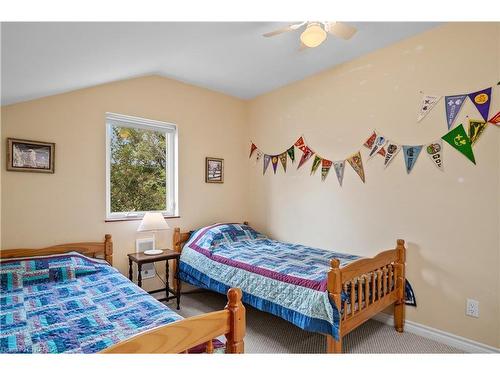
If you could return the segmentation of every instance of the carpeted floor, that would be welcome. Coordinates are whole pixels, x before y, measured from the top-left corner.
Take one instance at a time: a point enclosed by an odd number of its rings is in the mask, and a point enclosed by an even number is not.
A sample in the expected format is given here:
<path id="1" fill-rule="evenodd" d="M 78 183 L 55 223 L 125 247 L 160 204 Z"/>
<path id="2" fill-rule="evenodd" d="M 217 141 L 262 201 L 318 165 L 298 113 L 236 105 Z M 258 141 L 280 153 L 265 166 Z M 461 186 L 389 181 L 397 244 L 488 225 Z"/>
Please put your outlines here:
<path id="1" fill-rule="evenodd" d="M 246 306 L 247 329 L 245 339 L 245 353 L 325 353 L 326 339 L 323 335 L 304 331 L 282 319 Z M 392 327 L 376 321 L 370 320 L 344 338 L 343 344 L 345 353 L 461 353 L 460 350 L 408 332 L 399 335 Z M 182 295 L 180 315 L 188 317 L 221 309 L 226 305 L 226 296 L 204 291 L 197 293 Z M 168 306 L 175 310 L 174 301 L 169 301 Z"/>

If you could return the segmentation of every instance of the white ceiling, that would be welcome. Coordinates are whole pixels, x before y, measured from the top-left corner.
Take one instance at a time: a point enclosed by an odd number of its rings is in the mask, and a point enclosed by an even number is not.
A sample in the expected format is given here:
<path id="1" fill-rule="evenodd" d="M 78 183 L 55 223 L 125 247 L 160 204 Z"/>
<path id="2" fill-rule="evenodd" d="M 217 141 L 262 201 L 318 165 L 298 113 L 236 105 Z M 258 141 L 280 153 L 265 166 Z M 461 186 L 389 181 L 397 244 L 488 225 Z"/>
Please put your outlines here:
<path id="1" fill-rule="evenodd" d="M 299 32 L 285 34 L 265 39 L 262 34 L 283 26 L 288 23 L 253 22 L 225 23 L 218 22 L 188 23 L 163 22 L 159 23 L 2 23 L 1 36 L 1 103 L 5 105 L 109 82 L 143 75 L 158 74 L 241 98 L 248 99 L 267 92 L 436 26 L 436 23 L 403 22 L 399 23 L 349 22 L 359 30 L 351 40 L 346 41 L 330 36 L 320 47 L 299 52 Z"/>

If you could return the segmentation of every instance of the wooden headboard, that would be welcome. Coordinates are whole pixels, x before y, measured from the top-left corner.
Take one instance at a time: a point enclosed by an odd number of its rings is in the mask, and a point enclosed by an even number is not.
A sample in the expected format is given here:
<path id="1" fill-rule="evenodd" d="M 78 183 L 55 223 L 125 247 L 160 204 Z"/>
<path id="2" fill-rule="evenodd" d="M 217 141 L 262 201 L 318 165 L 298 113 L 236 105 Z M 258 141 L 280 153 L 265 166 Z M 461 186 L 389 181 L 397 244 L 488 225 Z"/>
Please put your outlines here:
<path id="1" fill-rule="evenodd" d="M 106 260 L 112 266 L 113 252 L 112 236 L 110 234 L 106 234 L 103 242 L 90 242 L 70 243 L 52 246 L 44 248 L 34 249 L 25 248 L 15 249 L 0 250 L 0 259 L 9 258 L 28 257 L 61 254 L 74 251 L 92 258 L 98 258 Z"/>
<path id="2" fill-rule="evenodd" d="M 172 245 L 173 246 L 173 250 L 179 253 L 181 253 L 184 245 L 189 239 L 191 232 L 181 232 L 180 228 L 179 227 L 175 227 L 174 229 Z M 245 225 L 249 225 L 249 221 L 244 221 L 243 224 Z"/>

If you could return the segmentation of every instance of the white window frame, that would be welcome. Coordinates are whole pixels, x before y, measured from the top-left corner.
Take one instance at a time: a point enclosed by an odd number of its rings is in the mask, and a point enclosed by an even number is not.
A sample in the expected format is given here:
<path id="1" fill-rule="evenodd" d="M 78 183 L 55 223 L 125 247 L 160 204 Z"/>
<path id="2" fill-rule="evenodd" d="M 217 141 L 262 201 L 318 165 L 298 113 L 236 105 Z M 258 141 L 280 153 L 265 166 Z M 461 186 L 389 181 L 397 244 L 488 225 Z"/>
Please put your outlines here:
<path id="1" fill-rule="evenodd" d="M 111 143 L 112 126 L 116 126 L 134 128 L 139 128 L 165 132 L 167 145 L 166 150 L 166 170 L 167 206 L 167 210 L 161 211 L 165 217 L 179 216 L 178 203 L 178 133 L 176 124 L 113 113 L 106 113 L 106 220 L 118 220 L 142 218 L 146 212 L 142 211 L 124 212 L 111 213 L 111 198 L 110 193 L 111 183 L 110 179 Z"/>

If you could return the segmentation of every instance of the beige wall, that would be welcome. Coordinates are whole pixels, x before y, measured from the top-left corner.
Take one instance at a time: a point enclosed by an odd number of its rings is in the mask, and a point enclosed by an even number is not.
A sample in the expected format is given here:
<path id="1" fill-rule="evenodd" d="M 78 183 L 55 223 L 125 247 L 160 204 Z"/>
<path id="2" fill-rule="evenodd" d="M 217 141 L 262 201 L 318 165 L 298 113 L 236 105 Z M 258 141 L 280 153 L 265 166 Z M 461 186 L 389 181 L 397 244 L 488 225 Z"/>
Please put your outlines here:
<path id="1" fill-rule="evenodd" d="M 262 177 L 262 163 L 250 165 L 251 211 L 249 219 L 256 227 L 279 239 L 369 256 L 395 245 L 396 238 L 405 238 L 408 245 L 408 276 L 416 293 L 418 308 L 407 308 L 407 319 L 495 346 L 499 345 L 499 195 L 500 129 L 489 126 L 474 150 L 477 166 L 446 144 L 444 152 L 445 173 L 440 172 L 423 153 L 411 174 L 406 173 L 401 153 L 385 171 L 381 157 L 365 162 L 366 184 L 362 183 L 350 166 L 346 166 L 343 189 L 339 187 L 333 169 L 325 182 L 321 182 L 320 173 L 310 177 L 311 161 L 300 170 L 294 166 L 285 174 L 280 170 L 275 177 L 270 171 Z M 342 159 L 356 151 L 374 128 L 404 144 L 419 144 L 435 140 L 446 132 L 443 101 L 418 125 L 415 120 L 420 97 L 419 91 L 446 95 L 480 89 L 496 83 L 500 75 L 498 54 L 499 24 L 448 24 L 257 98 L 249 103 L 249 136 L 265 153 L 279 153 L 303 134 L 307 142 L 322 156 L 331 160 Z M 467 296 L 480 301 L 480 319 L 471 318 L 464 315 Z M 458 121 L 464 121 L 467 114 L 478 117 L 472 104 L 467 102 Z M 492 111 L 499 109 L 500 87 L 496 87 Z"/>
<path id="2" fill-rule="evenodd" d="M 500 29 L 498 24 L 456 24 L 443 26 L 247 102 L 156 76 L 128 80 L 9 106 L 2 108 L 2 146 L 7 136 L 57 142 L 56 174 L 48 175 L 7 172 L 2 167 L 2 247 L 41 246 L 68 241 L 98 239 L 105 233 L 112 233 L 115 241 L 115 263 L 123 273 L 126 269 L 126 253 L 133 250 L 138 222 L 105 223 L 104 113 L 108 111 L 177 123 L 179 127 L 180 171 L 179 193 L 181 218 L 169 220 L 170 225 L 190 228 L 216 221 L 249 219 L 254 226 L 282 240 L 365 255 L 393 246 L 397 237 L 408 241 L 408 274 L 417 295 L 418 308 L 408 308 L 408 319 L 491 345 L 500 346 L 500 233 L 500 129 L 488 128 L 475 149 L 477 167 L 447 145 L 444 153 L 445 173 L 438 171 L 423 153 L 411 175 L 406 175 L 401 154 L 385 172 L 380 157 L 365 163 L 367 182 L 363 185 L 350 167 L 346 166 L 344 188 L 339 188 L 333 171 L 324 183 L 319 176 L 309 177 L 311 162 L 297 172 L 295 163 L 284 176 L 281 168 L 275 177 L 270 171 L 262 177 L 262 165 L 247 159 L 250 138 L 269 154 L 281 152 L 301 135 L 324 157 L 334 160 L 343 158 L 357 149 L 373 128 L 403 143 L 424 143 L 440 137 L 446 130 L 443 102 L 420 124 L 414 122 L 420 97 L 419 90 L 439 94 L 460 93 L 493 85 L 500 75 Z M 204 156 L 225 157 L 225 183 L 221 185 L 204 183 Z M 464 315 L 466 297 L 479 299 L 481 315 L 478 320 Z M 478 116 L 471 104 L 467 102 L 458 121 L 464 121 L 467 114 Z M 500 89 L 495 88 L 493 109 L 499 110 Z M 164 244 L 170 244 L 169 231 L 161 238 Z"/>
<path id="3" fill-rule="evenodd" d="M 168 220 L 171 227 L 193 228 L 210 222 L 244 220 L 246 210 L 246 191 L 245 150 L 247 145 L 244 126 L 246 113 L 243 101 L 214 92 L 156 76 L 152 76 L 113 83 L 9 106 L 2 107 L 2 143 L 7 136 L 56 142 L 56 173 L 52 175 L 44 174 L 8 172 L 2 167 L 2 248 L 42 246 L 70 241 L 100 240 L 106 232 L 113 235 L 115 252 L 114 263 L 124 273 L 127 268 L 126 253 L 134 251 L 138 221 L 105 223 L 105 111 L 176 123 L 179 133 L 179 205 L 181 218 Z M 205 156 L 221 157 L 225 159 L 225 184 L 206 184 L 204 180 Z M 164 246 L 170 243 L 171 231 L 163 234 L 161 240 Z M 5 165 L 4 154 L 1 165 Z"/>

